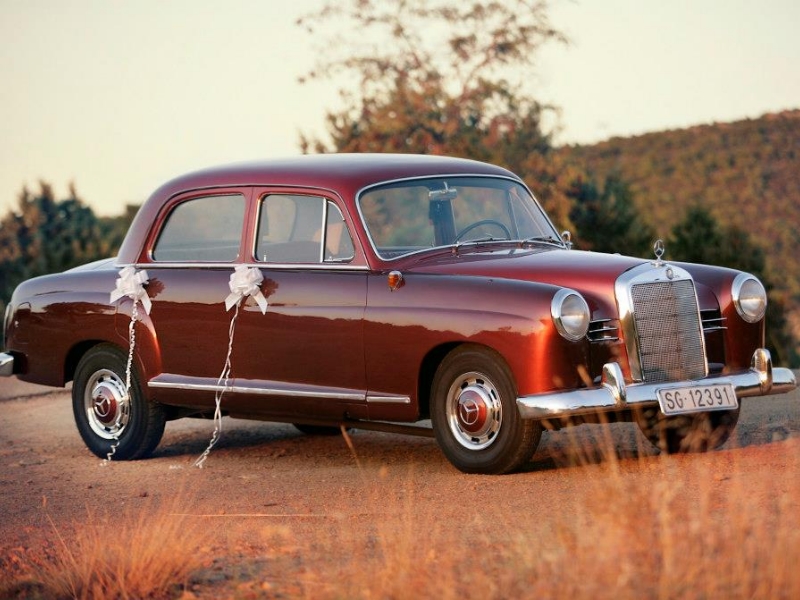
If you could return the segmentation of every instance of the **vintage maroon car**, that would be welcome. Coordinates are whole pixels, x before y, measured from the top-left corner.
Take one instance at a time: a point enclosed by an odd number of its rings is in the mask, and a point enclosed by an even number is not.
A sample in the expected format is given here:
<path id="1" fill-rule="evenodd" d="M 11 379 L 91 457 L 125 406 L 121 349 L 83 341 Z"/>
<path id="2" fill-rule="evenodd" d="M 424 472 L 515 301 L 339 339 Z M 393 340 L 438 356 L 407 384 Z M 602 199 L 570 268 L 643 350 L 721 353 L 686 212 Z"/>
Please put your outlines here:
<path id="1" fill-rule="evenodd" d="M 153 452 L 169 419 L 212 414 L 219 399 L 224 415 L 294 423 L 307 432 L 339 431 L 341 426 L 434 434 L 445 456 L 463 472 L 501 473 L 519 468 L 532 456 L 544 427 L 625 419 L 636 421 L 650 440 L 666 451 L 705 450 L 722 444 L 737 422 L 740 398 L 786 392 L 796 387 L 792 371 L 773 367 L 764 343 L 765 290 L 754 276 L 725 268 L 664 262 L 659 244 L 652 260 L 571 250 L 566 236 L 559 235 L 522 180 L 502 168 L 463 159 L 405 155 L 323 155 L 202 170 L 170 181 L 154 193 L 137 214 L 117 257 L 25 282 L 14 292 L 5 317 L 6 348 L 0 370 L 31 382 L 61 387 L 71 380 L 74 412 L 79 432 L 92 453 L 117 459 L 135 459 Z"/>

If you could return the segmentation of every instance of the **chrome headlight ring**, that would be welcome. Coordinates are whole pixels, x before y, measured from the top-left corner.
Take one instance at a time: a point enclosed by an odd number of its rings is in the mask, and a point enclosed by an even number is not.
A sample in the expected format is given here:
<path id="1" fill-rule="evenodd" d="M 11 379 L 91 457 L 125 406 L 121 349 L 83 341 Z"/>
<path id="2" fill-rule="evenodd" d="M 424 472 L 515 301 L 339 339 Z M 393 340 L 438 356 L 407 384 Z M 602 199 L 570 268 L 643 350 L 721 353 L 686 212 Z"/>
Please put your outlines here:
<path id="1" fill-rule="evenodd" d="M 556 328 L 562 337 L 570 341 L 578 341 L 586 336 L 590 321 L 590 309 L 585 299 L 578 292 L 564 287 L 556 293 L 551 302 L 551 315 Z"/>
<path id="2" fill-rule="evenodd" d="M 767 302 L 767 296 L 766 291 L 762 283 L 755 276 L 745 273 L 741 273 L 737 275 L 732 284 L 732 298 L 738 314 L 748 323 L 755 323 L 761 320 L 764 316 L 766 312 Z"/>

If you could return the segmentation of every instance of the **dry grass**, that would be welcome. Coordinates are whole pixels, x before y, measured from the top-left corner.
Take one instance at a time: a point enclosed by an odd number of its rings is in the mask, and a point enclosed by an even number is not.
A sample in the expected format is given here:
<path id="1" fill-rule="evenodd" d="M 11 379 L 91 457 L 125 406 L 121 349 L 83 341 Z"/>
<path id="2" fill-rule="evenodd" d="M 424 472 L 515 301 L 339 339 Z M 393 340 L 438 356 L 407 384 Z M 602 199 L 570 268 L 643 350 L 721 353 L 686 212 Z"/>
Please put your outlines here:
<path id="1" fill-rule="evenodd" d="M 792 494 L 782 493 L 770 482 L 756 493 L 744 485 L 735 470 L 724 476 L 724 486 L 711 461 L 678 465 L 666 458 L 650 467 L 658 481 L 650 488 L 640 487 L 637 477 L 622 477 L 611 469 L 597 469 L 590 495 L 566 511 L 570 518 L 543 526 L 526 522 L 509 547 L 507 564 L 518 574 L 506 583 L 512 587 L 526 581 L 546 595 L 590 597 L 685 598 L 797 598 L 800 593 L 800 577 L 790 570 L 789 562 L 800 554 L 800 536 L 795 526 L 798 497 L 796 484 Z M 537 556 L 525 551 L 534 535 L 543 542 L 543 552 Z M 765 500 L 760 494 L 776 494 Z"/>
<path id="2" fill-rule="evenodd" d="M 155 507 L 136 514 L 89 515 L 69 536 L 60 530 L 54 558 L 36 572 L 35 582 L 43 598 L 177 598 L 267 598 L 278 597 L 363 599 L 548 598 L 800 598 L 800 572 L 794 565 L 800 557 L 800 439 L 783 442 L 791 467 L 778 474 L 759 468 L 751 454 L 733 451 L 679 457 L 655 456 L 621 459 L 615 450 L 603 450 L 603 441 L 575 446 L 561 457 L 565 465 L 548 475 L 574 469 L 585 481 L 564 505 L 542 511 L 536 472 L 511 476 L 526 479 L 525 510 L 511 510 L 499 503 L 480 503 L 480 493 L 458 505 L 422 501 L 425 482 L 411 467 L 400 488 L 387 485 L 387 469 L 361 468 L 364 504 L 350 514 L 310 520 L 257 520 L 261 543 L 249 556 L 229 554 L 221 560 L 228 564 L 227 577 L 215 580 L 192 577 L 201 567 L 212 519 L 185 516 L 174 506 Z M 507 477 L 468 477 L 480 487 L 502 486 Z"/>
<path id="3" fill-rule="evenodd" d="M 744 477 L 734 454 L 722 453 L 684 457 L 648 457 L 622 472 L 616 459 L 609 455 L 602 463 L 580 467 L 589 481 L 586 492 L 554 514 L 537 511 L 536 482 L 531 480 L 530 511 L 511 515 L 500 506 L 464 506 L 462 521 L 438 517 L 446 512 L 430 506 L 421 510 L 411 484 L 403 500 L 388 507 L 386 514 L 367 523 L 366 537 L 344 524 L 333 524 L 326 534 L 331 545 L 321 551 L 347 558 L 321 579 L 330 585 L 320 587 L 318 576 L 305 590 L 305 597 L 382 599 L 423 598 L 632 598 L 800 598 L 800 574 L 794 565 L 800 557 L 800 530 L 797 526 L 800 507 L 799 459 L 800 439 L 787 443 L 786 451 L 795 453 L 794 466 L 788 473 L 761 472 L 755 481 Z M 581 447 L 578 456 L 595 452 Z"/>
<path id="4" fill-rule="evenodd" d="M 84 521 L 74 524 L 70 532 L 62 530 L 48 517 L 55 536 L 54 547 L 50 559 L 38 565 L 32 582 L 20 587 L 18 597 L 53 598 L 73 598 L 83 600 L 116 599 L 120 600 L 172 598 L 188 579 L 202 564 L 198 550 L 204 539 L 204 532 L 196 521 L 174 515 L 172 503 L 168 506 L 150 506 L 135 513 L 128 510 L 116 510 L 100 515 L 88 510 Z"/>

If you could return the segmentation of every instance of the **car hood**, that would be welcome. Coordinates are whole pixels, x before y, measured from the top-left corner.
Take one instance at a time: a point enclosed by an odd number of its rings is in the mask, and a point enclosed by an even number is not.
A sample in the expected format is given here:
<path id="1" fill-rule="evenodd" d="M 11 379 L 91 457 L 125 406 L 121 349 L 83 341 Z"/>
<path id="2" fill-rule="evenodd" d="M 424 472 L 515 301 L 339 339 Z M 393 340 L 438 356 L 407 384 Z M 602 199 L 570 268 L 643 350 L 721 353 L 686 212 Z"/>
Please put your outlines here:
<path id="1" fill-rule="evenodd" d="M 614 284 L 619 276 L 632 268 L 648 262 L 644 259 L 625 256 L 563 249 L 531 249 L 505 249 L 501 250 L 442 254 L 420 258 L 413 266 L 409 265 L 407 272 L 436 274 L 492 277 L 544 283 L 573 289 L 582 293 L 592 303 L 605 305 L 610 309 L 616 305 L 614 294 Z"/>

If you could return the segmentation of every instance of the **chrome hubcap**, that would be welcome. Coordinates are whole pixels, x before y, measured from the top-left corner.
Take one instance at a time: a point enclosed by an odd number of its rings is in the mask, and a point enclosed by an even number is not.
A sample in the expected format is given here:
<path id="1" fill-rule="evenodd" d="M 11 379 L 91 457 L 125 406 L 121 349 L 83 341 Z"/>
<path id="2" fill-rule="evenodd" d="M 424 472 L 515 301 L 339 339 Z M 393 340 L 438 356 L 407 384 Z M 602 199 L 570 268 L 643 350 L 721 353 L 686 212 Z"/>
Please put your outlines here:
<path id="1" fill-rule="evenodd" d="M 95 434 L 109 440 L 118 438 L 124 430 L 130 418 L 130 404 L 124 382 L 111 370 L 102 370 L 93 374 L 87 383 L 84 399 L 84 407 L 89 425 Z"/>
<path id="2" fill-rule="evenodd" d="M 447 399 L 447 412 L 449 427 L 455 438 L 462 446 L 471 450 L 480 450 L 489 446 L 494 442 L 502 422 L 502 407 L 499 394 L 494 385 L 486 376 L 475 372 L 465 374 L 456 380 L 450 388 Z"/>

